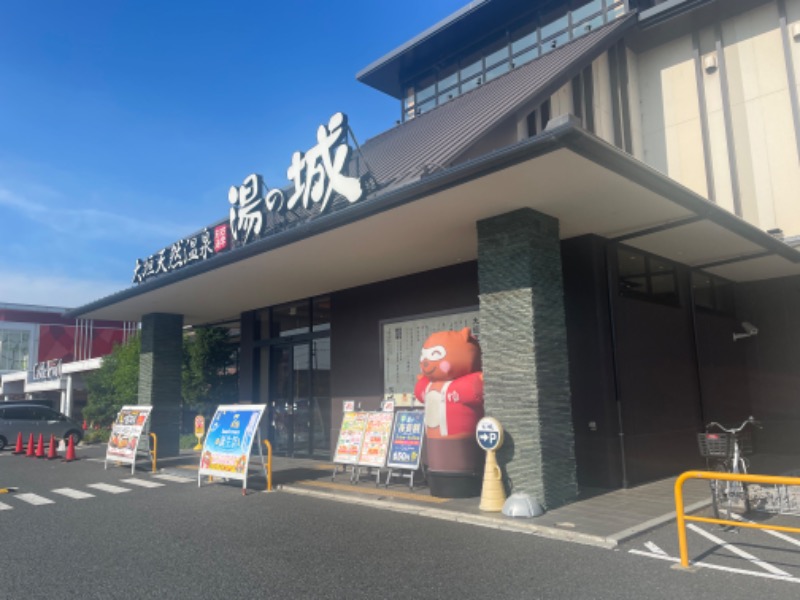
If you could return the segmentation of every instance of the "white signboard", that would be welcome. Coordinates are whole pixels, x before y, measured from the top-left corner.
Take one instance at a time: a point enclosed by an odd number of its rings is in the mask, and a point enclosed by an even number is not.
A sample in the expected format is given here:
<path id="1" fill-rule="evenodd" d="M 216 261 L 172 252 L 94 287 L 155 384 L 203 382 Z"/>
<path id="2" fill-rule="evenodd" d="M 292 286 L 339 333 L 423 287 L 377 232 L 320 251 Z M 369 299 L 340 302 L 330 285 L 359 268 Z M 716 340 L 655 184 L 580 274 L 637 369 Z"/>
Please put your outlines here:
<path id="1" fill-rule="evenodd" d="M 384 323 L 382 327 L 383 360 L 384 368 L 384 401 L 393 401 L 396 407 L 422 406 L 414 399 L 414 389 L 419 373 L 419 362 L 421 349 L 428 336 L 437 331 L 453 330 L 458 331 L 466 327 L 470 328 L 474 337 L 479 340 L 479 310 L 470 310 L 461 312 L 457 312 Z"/>
<path id="2" fill-rule="evenodd" d="M 131 471 L 134 472 L 137 451 L 142 433 L 153 406 L 122 406 L 113 425 L 107 448 L 105 464 L 106 469 L 109 460 L 120 463 L 126 463 L 131 464 Z"/>

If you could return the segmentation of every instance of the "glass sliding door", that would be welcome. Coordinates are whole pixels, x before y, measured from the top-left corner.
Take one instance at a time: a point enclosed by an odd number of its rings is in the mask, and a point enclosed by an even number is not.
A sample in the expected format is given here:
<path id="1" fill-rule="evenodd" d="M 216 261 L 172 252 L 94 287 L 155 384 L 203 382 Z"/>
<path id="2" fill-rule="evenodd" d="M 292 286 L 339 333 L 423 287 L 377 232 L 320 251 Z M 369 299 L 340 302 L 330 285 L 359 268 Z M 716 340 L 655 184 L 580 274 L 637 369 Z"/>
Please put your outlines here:
<path id="1" fill-rule="evenodd" d="M 262 359 L 258 380 L 269 383 L 261 387 L 262 393 L 266 392 L 269 415 L 268 435 L 276 454 L 287 456 L 326 458 L 331 457 L 330 440 L 330 305 L 328 297 L 320 297 L 266 309 L 257 330 L 263 342 L 259 344 L 262 357 L 269 357 L 268 370 Z"/>

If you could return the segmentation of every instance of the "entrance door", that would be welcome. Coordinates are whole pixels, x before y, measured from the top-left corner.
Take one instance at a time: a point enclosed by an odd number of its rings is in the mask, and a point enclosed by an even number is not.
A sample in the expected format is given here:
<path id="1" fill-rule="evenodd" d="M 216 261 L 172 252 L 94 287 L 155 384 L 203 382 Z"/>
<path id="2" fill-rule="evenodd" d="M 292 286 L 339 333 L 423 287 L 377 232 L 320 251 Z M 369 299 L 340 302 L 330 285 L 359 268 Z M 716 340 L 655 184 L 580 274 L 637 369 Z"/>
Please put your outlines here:
<path id="1" fill-rule="evenodd" d="M 330 457 L 329 437 L 330 433 L 329 358 L 329 338 L 318 338 L 313 340 L 273 345 L 270 350 L 269 436 L 275 453 L 289 456 L 309 456 Z"/>

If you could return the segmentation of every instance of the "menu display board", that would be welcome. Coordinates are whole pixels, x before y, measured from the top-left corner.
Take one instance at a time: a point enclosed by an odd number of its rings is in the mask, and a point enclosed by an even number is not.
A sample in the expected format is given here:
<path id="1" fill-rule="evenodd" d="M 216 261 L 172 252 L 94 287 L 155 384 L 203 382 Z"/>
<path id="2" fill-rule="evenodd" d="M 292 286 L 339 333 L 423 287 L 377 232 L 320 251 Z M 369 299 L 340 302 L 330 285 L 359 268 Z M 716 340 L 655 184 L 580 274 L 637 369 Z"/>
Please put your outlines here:
<path id="1" fill-rule="evenodd" d="M 381 411 L 368 413 L 365 433 L 359 456 L 358 463 L 359 466 L 377 467 L 383 467 L 386 461 L 394 416 L 392 412 Z"/>
<path id="2" fill-rule="evenodd" d="M 135 463 L 137 450 L 142 433 L 152 409 L 152 406 L 123 406 L 119 412 L 113 424 L 107 447 L 106 461 L 111 460 L 121 463 Z"/>
<path id="3" fill-rule="evenodd" d="M 369 413 L 365 411 L 352 411 L 344 413 L 333 461 L 335 463 L 355 465 L 358 463 L 360 453 L 366 430 L 367 422 Z"/>
<path id="4" fill-rule="evenodd" d="M 389 446 L 387 466 L 391 468 L 395 468 L 415 470 L 419 468 L 424 435 L 424 411 L 420 410 L 413 411 L 401 411 L 397 413 L 392 430 L 391 441 Z"/>
<path id="5" fill-rule="evenodd" d="M 422 347 L 426 339 L 434 332 L 449 330 L 460 330 L 466 327 L 470 328 L 474 337 L 479 340 L 479 310 L 470 310 L 461 312 L 424 316 L 419 318 L 392 322 L 385 322 L 382 327 L 384 386 L 384 401 L 392 399 L 397 407 L 421 406 L 415 399 L 413 393 L 419 371 L 419 359 Z"/>
<path id="6" fill-rule="evenodd" d="M 201 475 L 219 476 L 228 479 L 240 479 L 246 481 L 252 444 L 258 430 L 258 426 L 266 405 L 222 405 L 218 407 L 208 427 L 208 431 L 203 445 L 198 475 L 198 482 Z"/>

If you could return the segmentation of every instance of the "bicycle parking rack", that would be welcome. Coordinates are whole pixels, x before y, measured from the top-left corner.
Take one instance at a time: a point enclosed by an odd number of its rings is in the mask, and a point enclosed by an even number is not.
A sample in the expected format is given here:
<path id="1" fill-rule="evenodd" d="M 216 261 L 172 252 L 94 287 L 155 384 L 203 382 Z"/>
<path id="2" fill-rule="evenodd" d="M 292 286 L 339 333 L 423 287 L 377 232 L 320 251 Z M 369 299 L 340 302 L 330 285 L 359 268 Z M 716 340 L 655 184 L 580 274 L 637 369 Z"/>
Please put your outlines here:
<path id="1" fill-rule="evenodd" d="M 800 486 L 800 477 L 774 476 L 765 475 L 703 471 L 687 471 L 680 475 L 675 482 L 674 488 L 678 537 L 681 567 L 690 569 L 686 536 L 686 521 L 709 523 L 735 527 L 769 530 L 793 533 L 800 533 L 800 528 L 763 524 L 689 515 L 685 514 L 683 494 L 683 485 L 686 480 L 693 479 L 730 481 L 781 486 Z"/>

